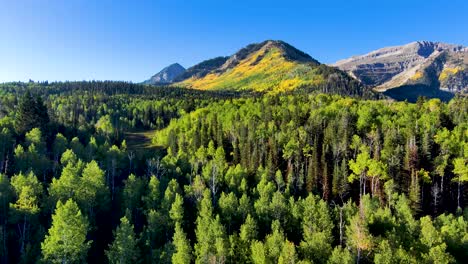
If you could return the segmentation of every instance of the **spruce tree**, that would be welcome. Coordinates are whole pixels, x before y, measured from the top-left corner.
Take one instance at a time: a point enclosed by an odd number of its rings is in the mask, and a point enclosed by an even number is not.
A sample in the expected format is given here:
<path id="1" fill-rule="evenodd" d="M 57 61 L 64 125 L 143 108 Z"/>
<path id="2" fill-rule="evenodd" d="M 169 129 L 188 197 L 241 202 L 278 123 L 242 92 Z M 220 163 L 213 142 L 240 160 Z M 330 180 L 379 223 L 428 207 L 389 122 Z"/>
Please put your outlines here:
<path id="1" fill-rule="evenodd" d="M 17 133 L 21 135 L 29 131 L 34 128 L 41 128 L 42 131 L 46 131 L 47 125 L 49 122 L 49 118 L 47 108 L 44 104 L 42 100 L 39 96 L 34 99 L 29 90 L 26 92 L 21 99 L 18 108 L 18 110 L 15 122 L 15 126 Z"/>

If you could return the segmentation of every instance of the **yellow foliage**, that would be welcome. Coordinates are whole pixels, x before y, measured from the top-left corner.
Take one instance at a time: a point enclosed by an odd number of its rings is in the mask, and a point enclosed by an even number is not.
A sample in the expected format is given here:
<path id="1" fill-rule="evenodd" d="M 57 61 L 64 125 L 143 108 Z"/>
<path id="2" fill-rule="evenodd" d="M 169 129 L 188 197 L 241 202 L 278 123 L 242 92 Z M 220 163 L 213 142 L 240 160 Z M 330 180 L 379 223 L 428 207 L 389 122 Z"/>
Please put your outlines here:
<path id="1" fill-rule="evenodd" d="M 439 76 L 439 80 L 441 81 L 445 81 L 449 76 L 454 75 L 463 69 L 460 68 L 462 67 L 449 68 L 447 67 L 446 69 L 445 67 Z"/>
<path id="2" fill-rule="evenodd" d="M 418 71 L 409 79 L 416 81 L 414 80 L 418 80 L 422 78 L 423 77 L 423 73 L 419 71 Z"/>
<path id="3" fill-rule="evenodd" d="M 191 78 L 182 82 L 181 85 L 197 89 L 205 90 L 218 89 L 224 89 L 245 90 L 249 89 L 260 92 L 267 92 L 274 93 L 293 90 L 299 87 L 307 85 L 316 85 L 324 82 L 323 76 L 315 73 L 314 67 L 304 64 L 288 61 L 282 56 L 281 52 L 278 48 L 274 47 L 269 49 L 262 49 L 241 61 L 237 66 L 220 74 L 211 73 L 202 78 Z"/>

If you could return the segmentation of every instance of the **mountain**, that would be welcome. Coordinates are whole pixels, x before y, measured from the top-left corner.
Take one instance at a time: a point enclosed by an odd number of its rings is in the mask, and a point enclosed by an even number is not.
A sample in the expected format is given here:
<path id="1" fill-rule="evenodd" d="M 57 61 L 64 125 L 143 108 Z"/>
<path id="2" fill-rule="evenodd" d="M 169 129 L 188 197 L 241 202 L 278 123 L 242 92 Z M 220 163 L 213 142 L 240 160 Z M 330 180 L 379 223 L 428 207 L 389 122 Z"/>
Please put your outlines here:
<path id="1" fill-rule="evenodd" d="M 320 63 L 307 54 L 282 41 L 268 40 L 263 42 L 248 45 L 229 57 L 220 57 L 203 62 L 190 68 L 183 74 L 177 77 L 174 85 L 203 90 L 221 90 L 250 91 L 274 93 L 285 91 L 291 91 L 300 88 L 320 89 L 326 92 L 332 92 L 347 95 L 361 95 L 363 91 L 359 83 L 342 71 Z"/>
<path id="2" fill-rule="evenodd" d="M 168 84 L 173 82 L 175 78 L 179 76 L 184 73 L 186 71 L 184 67 L 177 63 L 175 63 L 166 67 L 156 74 L 151 77 L 150 79 L 143 82 L 145 84 Z"/>
<path id="3" fill-rule="evenodd" d="M 183 81 L 184 80 L 192 77 L 195 78 L 202 78 L 206 76 L 209 72 L 216 69 L 224 64 L 229 57 L 217 57 L 212 59 L 206 60 L 196 65 L 189 68 L 182 74 L 175 79 L 175 82 Z"/>
<path id="4" fill-rule="evenodd" d="M 432 97 L 438 97 L 446 95 L 446 92 L 468 94 L 468 48 L 460 45 L 447 44 L 438 42 L 419 41 L 400 46 L 388 47 L 377 50 L 364 55 L 351 57 L 337 62 L 333 65 L 347 72 L 352 76 L 368 86 L 374 87 L 376 91 L 384 92 L 387 94 L 397 94 L 398 96 L 425 95 Z"/>

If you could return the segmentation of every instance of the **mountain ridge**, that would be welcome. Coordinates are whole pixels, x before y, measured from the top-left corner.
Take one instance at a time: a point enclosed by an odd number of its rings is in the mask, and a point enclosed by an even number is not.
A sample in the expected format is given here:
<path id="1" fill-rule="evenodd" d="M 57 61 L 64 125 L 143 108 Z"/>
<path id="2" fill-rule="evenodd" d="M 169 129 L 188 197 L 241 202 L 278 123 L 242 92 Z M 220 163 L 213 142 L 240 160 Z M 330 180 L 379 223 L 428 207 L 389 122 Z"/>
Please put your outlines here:
<path id="1" fill-rule="evenodd" d="M 366 54 L 354 56 L 338 61 L 332 65 L 345 71 L 352 76 L 366 85 L 374 87 L 375 90 L 382 92 L 395 88 L 416 86 L 421 87 L 425 86 L 429 89 L 437 89 L 454 93 L 466 93 L 468 89 L 468 76 L 467 72 L 468 58 L 468 49 L 462 45 L 450 44 L 440 42 L 424 41 L 416 41 L 403 45 L 386 47 L 372 51 Z"/>
<path id="2" fill-rule="evenodd" d="M 267 40 L 259 43 L 255 43 L 245 46 L 229 57 L 220 57 L 197 64 L 191 68 L 199 70 L 189 74 L 190 69 L 184 74 L 179 77 L 173 85 L 202 90 L 229 90 L 242 91 L 249 90 L 257 92 L 274 93 L 292 91 L 304 88 L 308 88 L 313 90 L 338 91 L 342 94 L 351 95 L 362 92 L 355 81 L 344 72 L 320 63 L 304 52 L 283 41 L 277 40 Z M 215 59 L 217 63 L 208 63 Z M 203 63 L 211 67 L 202 67 Z M 351 87 L 348 92 L 347 87 Z"/>
<path id="3" fill-rule="evenodd" d="M 268 93 L 288 92 L 303 89 L 310 91 L 337 92 L 343 95 L 362 95 L 373 90 L 397 99 L 415 101 L 419 96 L 436 97 L 446 100 L 450 99 L 456 93 L 466 93 L 468 89 L 468 49 L 462 45 L 450 44 L 428 41 L 416 41 L 403 45 L 386 47 L 372 51 L 366 54 L 354 56 L 339 61 L 331 65 L 322 64 L 306 53 L 281 40 L 267 40 L 262 42 L 249 44 L 231 55 L 217 57 L 203 61 L 170 78 L 159 78 L 157 82 L 145 82 L 151 84 L 168 84 L 174 86 L 204 90 L 250 91 Z M 149 80 L 153 80 L 168 68 L 168 66 Z"/>

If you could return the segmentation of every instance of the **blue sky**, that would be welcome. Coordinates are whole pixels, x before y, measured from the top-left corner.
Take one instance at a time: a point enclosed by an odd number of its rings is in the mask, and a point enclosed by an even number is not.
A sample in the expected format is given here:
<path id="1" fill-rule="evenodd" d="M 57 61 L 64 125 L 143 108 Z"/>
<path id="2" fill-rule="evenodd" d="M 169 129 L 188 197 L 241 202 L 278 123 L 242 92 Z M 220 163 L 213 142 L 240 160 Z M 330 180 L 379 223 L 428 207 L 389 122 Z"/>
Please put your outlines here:
<path id="1" fill-rule="evenodd" d="M 59 0 L 0 0 L 0 82 L 36 80 L 121 80 L 137 82 L 143 81 L 167 65 L 176 62 L 188 67 L 206 59 L 222 55 L 230 55 L 247 44 L 268 39 L 281 39 L 306 52 L 321 62 L 328 63 L 354 55 L 366 53 L 371 50 L 386 46 L 403 44 L 417 40 L 429 40 L 468 45 L 468 1 L 457 0 L 393 1 L 340 1 L 336 0 L 300 1 L 249 1 L 239 0 L 195 1 L 163 0 L 159 1 Z"/>

